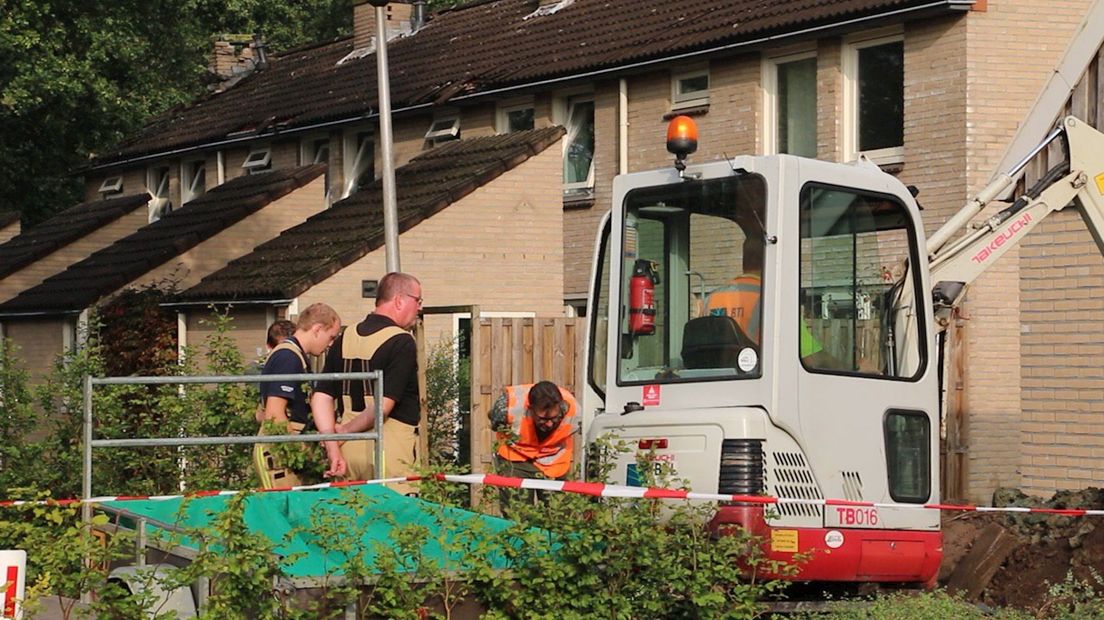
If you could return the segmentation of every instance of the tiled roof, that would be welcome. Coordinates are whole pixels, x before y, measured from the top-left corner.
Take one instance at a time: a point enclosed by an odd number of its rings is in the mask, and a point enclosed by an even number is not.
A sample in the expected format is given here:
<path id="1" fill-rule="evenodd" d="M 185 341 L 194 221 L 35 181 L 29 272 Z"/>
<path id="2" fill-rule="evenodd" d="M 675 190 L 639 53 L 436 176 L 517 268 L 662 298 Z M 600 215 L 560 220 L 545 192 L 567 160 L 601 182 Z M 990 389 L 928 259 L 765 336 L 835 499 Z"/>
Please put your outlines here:
<path id="1" fill-rule="evenodd" d="M 21 219 L 21 214 L 17 211 L 0 211 L 0 228 L 6 227 Z"/>
<path id="2" fill-rule="evenodd" d="M 240 177 L 227 182 L 149 225 L 103 249 L 5 303 L 0 305 L 0 316 L 33 313 L 55 313 L 78 312 L 95 304 L 99 299 L 199 244 L 279 198 L 308 183 L 324 173 L 325 167 L 322 163 L 298 168 Z"/>
<path id="3" fill-rule="evenodd" d="M 139 208 L 146 206 L 150 195 L 143 193 L 136 195 L 87 202 L 76 205 L 24 231 L 0 246 L 0 278 L 6 277 L 45 256 Z"/>
<path id="4" fill-rule="evenodd" d="M 231 262 L 179 296 L 181 302 L 195 302 L 290 299 L 384 244 L 381 181 L 377 182 L 256 248 L 253 252 Z M 400 233 L 404 232 L 557 142 L 563 134 L 563 128 L 552 127 L 489 137 L 474 138 L 449 143 L 420 155 L 395 171 Z"/>
<path id="5" fill-rule="evenodd" d="M 687 0 L 575 0 L 553 14 L 534 16 L 535 0 L 494 0 L 441 11 L 414 35 L 398 38 L 388 44 L 393 109 L 397 110 L 426 103 L 441 103 L 453 97 L 631 65 L 740 43 L 763 42 L 765 38 L 905 11 L 945 12 L 971 4 L 971 0 Z M 200 145 L 242 131 L 257 132 L 359 117 L 376 109 L 376 62 L 374 54 L 336 64 L 353 50 L 351 37 L 336 42 L 300 49 L 272 58 L 268 68 L 252 75 L 226 91 L 162 115 L 95 164 Z"/>

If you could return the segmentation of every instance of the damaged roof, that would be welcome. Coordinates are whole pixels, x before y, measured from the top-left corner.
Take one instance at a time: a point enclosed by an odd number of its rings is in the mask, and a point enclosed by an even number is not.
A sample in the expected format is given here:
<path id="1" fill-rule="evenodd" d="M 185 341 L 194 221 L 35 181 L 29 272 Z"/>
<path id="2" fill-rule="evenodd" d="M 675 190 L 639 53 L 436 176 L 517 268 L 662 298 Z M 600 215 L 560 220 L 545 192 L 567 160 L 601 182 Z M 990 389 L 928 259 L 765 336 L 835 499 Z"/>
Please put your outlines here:
<path id="1" fill-rule="evenodd" d="M 177 296 L 177 301 L 186 304 L 216 302 L 282 300 L 293 298 L 384 244 L 381 179 L 376 182 L 256 248 L 253 252 L 231 262 L 224 268 L 209 275 L 196 285 Z M 559 141 L 565 130 L 559 126 L 456 141 L 421 154 L 395 171 L 400 233 L 408 230 Z"/>
<path id="2" fill-rule="evenodd" d="M 697 53 L 709 53 L 740 46 L 766 45 L 774 38 L 826 31 L 835 28 L 863 29 L 882 17 L 897 19 L 959 11 L 973 5 L 973 0 L 716 0 L 564 0 L 556 11 L 536 11 L 536 0 L 492 0 L 437 12 L 418 32 L 388 42 L 392 107 L 397 111 L 501 89 L 618 70 L 653 61 L 685 60 Z M 324 123 L 357 120 L 377 110 L 376 61 L 374 52 L 342 62 L 353 50 L 353 38 L 303 48 L 270 58 L 267 69 L 254 73 L 231 88 L 161 115 L 112 151 L 102 155 L 92 165 L 99 166 L 229 139 L 252 139 L 282 131 Z"/>
<path id="3" fill-rule="evenodd" d="M 13 316 L 33 314 L 61 314 L 79 312 L 93 305 L 100 299 L 203 242 L 276 200 L 307 184 L 325 172 L 324 163 L 297 168 L 239 177 L 214 188 L 202 196 L 81 261 L 10 300 L 0 305 L 0 316 Z"/>
<path id="4" fill-rule="evenodd" d="M 133 211 L 138 208 L 146 206 L 150 198 L 147 193 L 86 202 L 67 209 L 12 238 L 0 246 L 0 278 L 6 277 L 20 270 L 41 258 L 52 253 Z"/>

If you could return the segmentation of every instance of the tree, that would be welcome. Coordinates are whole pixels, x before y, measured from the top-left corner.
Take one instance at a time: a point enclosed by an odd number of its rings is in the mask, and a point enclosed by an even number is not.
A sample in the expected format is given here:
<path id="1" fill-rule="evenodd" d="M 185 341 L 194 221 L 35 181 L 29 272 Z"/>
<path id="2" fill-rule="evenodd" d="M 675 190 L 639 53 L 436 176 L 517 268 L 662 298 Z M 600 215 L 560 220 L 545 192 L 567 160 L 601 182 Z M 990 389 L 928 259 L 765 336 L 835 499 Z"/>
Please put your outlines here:
<path id="1" fill-rule="evenodd" d="M 200 79 L 206 68 L 212 34 L 262 32 L 272 53 L 350 33 L 353 0 L 71 0 L 0 0 L 0 149 L 0 209 L 19 210 L 28 226 L 82 200 L 79 170 L 94 154 L 110 148 L 151 116 L 191 100 L 204 92 Z"/>

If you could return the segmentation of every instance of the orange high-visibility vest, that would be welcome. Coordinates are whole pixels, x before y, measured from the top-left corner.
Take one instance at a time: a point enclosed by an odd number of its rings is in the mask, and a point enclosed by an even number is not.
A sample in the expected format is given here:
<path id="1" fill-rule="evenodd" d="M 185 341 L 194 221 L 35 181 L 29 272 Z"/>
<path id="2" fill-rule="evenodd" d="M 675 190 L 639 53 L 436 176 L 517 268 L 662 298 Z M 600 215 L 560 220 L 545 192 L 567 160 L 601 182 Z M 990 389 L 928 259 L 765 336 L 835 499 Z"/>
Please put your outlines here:
<path id="1" fill-rule="evenodd" d="M 508 444 L 509 436 L 503 432 L 497 433 L 500 443 L 497 454 L 503 459 L 514 462 L 531 462 L 549 479 L 561 478 L 570 471 L 574 454 L 574 436 L 579 428 L 578 406 L 575 397 L 563 387 L 558 388 L 568 408 L 559 426 L 543 441 L 538 439 L 535 423 L 528 414 L 530 384 L 504 388 L 507 398 L 507 422 L 517 440 Z"/>
<path id="2" fill-rule="evenodd" d="M 743 331 L 753 342 L 758 343 L 760 335 L 760 314 L 761 280 L 758 276 L 750 275 L 746 275 L 733 279 L 730 283 L 711 292 L 707 297 L 706 306 L 707 314 L 722 314 L 732 317 Z"/>

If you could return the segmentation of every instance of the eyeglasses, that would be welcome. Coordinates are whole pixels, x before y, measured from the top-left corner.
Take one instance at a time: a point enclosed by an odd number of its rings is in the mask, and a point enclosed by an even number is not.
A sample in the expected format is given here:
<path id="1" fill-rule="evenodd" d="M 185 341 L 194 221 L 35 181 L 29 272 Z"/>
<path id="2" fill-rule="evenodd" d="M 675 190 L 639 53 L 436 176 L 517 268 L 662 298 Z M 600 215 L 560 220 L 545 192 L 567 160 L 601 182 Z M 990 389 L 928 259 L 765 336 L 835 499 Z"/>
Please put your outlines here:
<path id="1" fill-rule="evenodd" d="M 417 296 L 407 293 L 402 293 L 402 294 L 415 300 L 418 304 L 420 307 L 423 303 L 423 299 L 421 296 Z"/>

